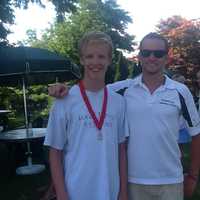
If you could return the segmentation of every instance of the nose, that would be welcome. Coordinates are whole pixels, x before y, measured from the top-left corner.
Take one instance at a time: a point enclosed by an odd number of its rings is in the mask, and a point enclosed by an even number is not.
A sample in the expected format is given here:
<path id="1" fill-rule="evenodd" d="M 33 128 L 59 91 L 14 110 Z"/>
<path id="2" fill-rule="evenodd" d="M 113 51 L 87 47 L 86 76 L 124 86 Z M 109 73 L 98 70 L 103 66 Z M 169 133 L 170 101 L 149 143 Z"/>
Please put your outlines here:
<path id="1" fill-rule="evenodd" d="M 92 63 L 95 64 L 95 65 L 100 63 L 100 58 L 98 56 L 94 56 L 92 60 Z"/>
<path id="2" fill-rule="evenodd" d="M 156 58 L 152 52 L 149 57 L 150 60 L 156 60 Z"/>

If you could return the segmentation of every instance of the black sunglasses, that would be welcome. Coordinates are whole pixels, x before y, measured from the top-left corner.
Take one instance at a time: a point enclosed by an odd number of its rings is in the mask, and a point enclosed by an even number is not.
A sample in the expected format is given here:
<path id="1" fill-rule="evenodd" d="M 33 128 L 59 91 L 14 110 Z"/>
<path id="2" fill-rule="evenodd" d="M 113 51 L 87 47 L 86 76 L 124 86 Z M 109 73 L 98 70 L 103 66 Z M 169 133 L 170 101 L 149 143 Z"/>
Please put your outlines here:
<path id="1" fill-rule="evenodd" d="M 140 54 L 142 57 L 146 57 L 146 58 L 150 56 L 152 54 L 155 56 L 153 57 L 160 58 L 164 57 L 167 53 L 165 50 L 147 50 L 143 49 L 145 50 L 140 50 Z"/>

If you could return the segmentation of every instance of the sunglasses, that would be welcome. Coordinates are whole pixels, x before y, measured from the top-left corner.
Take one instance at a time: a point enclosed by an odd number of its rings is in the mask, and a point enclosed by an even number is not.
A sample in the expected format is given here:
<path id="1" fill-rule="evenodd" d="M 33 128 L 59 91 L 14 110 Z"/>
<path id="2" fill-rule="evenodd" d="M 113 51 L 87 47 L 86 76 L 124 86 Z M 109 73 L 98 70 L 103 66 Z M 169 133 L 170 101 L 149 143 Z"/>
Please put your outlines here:
<path id="1" fill-rule="evenodd" d="M 155 56 L 153 57 L 160 58 L 164 57 L 167 53 L 165 50 L 147 50 L 143 49 L 145 50 L 140 50 L 140 54 L 141 56 L 146 58 L 150 56 L 152 54 Z"/>

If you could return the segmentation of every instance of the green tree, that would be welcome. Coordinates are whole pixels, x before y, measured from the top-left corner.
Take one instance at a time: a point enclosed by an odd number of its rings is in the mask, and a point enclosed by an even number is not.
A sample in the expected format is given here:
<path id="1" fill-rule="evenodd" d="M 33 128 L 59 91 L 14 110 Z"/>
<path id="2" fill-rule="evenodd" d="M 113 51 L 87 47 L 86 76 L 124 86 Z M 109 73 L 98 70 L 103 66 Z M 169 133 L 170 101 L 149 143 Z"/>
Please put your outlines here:
<path id="1" fill-rule="evenodd" d="M 132 21 L 128 13 L 119 7 L 114 0 L 108 0 L 103 2 L 100 0 L 80 0 L 79 5 L 77 11 L 70 16 L 62 23 L 56 22 L 42 37 L 41 41 L 36 40 L 30 44 L 33 46 L 47 48 L 53 51 L 58 52 L 64 55 L 68 55 L 75 63 L 79 64 L 78 51 L 77 53 L 78 42 L 84 33 L 88 31 L 97 30 L 102 31 L 110 35 L 113 41 L 115 49 L 115 55 L 113 59 L 114 64 L 119 60 L 118 55 L 118 50 L 125 50 L 129 52 L 135 50 L 133 49 L 134 41 L 134 36 L 130 35 L 126 32 L 127 25 Z M 111 66 L 109 74 L 115 73 L 115 69 Z M 114 80 L 114 75 L 107 79 L 110 82 Z"/>
<path id="2" fill-rule="evenodd" d="M 8 34 L 10 33 L 9 28 L 8 29 L 7 25 L 12 25 L 14 22 L 15 17 L 14 14 L 14 8 L 18 8 L 27 9 L 28 7 L 29 2 L 35 3 L 43 7 L 45 7 L 41 0 L 0 0 L 0 45 L 4 45 L 8 43 L 7 39 L 6 39 Z M 52 2 L 55 7 L 55 8 L 57 15 L 57 21 L 64 21 L 65 15 L 67 13 L 74 12 L 76 9 L 76 4 L 77 0 L 61 0 L 63 1 L 57 0 L 48 0 Z"/>
<path id="3" fill-rule="evenodd" d="M 119 52 L 118 58 L 118 62 L 116 64 L 116 70 L 115 77 L 115 81 L 118 81 L 126 79 L 129 75 L 129 61 L 124 57 L 122 52 Z"/>
<path id="4" fill-rule="evenodd" d="M 14 20 L 13 9 L 11 7 L 11 0 L 1 0 L 0 3 L 0 43 L 1 45 L 5 45 L 8 41 L 6 40 L 7 36 L 10 32 L 6 27 L 6 24 L 13 24 Z"/>
<path id="5" fill-rule="evenodd" d="M 162 34 L 167 38 L 168 38 L 171 48 L 169 53 L 170 59 L 168 68 L 173 71 L 178 72 L 184 75 L 188 80 L 188 84 L 191 86 L 195 85 L 196 73 L 200 68 L 200 21 L 199 19 L 193 20 L 188 20 L 180 16 L 174 16 L 167 19 L 168 20 L 163 20 L 157 25 L 158 29 L 158 31 Z"/>

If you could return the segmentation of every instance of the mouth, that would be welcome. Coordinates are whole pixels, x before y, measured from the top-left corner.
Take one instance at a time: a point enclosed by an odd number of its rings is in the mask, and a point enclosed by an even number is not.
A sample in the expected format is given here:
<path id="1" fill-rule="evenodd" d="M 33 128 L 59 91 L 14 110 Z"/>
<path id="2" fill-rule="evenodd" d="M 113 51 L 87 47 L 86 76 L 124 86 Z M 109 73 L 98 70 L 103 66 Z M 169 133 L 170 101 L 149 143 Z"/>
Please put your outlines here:
<path id="1" fill-rule="evenodd" d="M 88 69 L 91 71 L 94 72 L 99 72 L 103 70 L 102 68 L 98 67 L 93 67 Z"/>

